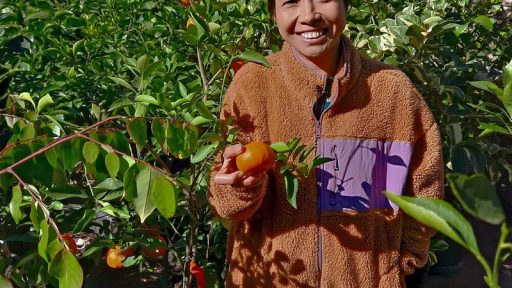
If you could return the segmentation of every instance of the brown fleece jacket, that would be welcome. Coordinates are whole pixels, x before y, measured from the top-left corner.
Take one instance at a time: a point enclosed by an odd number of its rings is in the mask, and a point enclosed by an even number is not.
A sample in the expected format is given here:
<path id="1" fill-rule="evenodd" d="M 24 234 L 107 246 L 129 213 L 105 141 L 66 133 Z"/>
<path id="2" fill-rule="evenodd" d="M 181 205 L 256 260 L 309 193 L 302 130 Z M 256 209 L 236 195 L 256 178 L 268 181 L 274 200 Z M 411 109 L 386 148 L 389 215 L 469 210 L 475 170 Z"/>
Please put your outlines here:
<path id="1" fill-rule="evenodd" d="M 221 118 L 236 116 L 235 126 L 239 131 L 238 139 L 243 144 L 257 139 L 269 143 L 301 137 L 303 143 L 317 148 L 317 154 L 334 160 L 317 168 L 316 174 L 300 181 L 296 210 L 287 202 L 283 179 L 276 171 L 269 171 L 269 177 L 262 185 L 250 189 L 214 184 L 213 177 L 220 167 L 222 159 L 219 154 L 210 182 L 209 199 L 214 212 L 219 216 L 233 221 L 228 240 L 229 271 L 225 287 L 404 287 L 403 276 L 426 264 L 430 238 L 436 232 L 420 224 L 404 214 L 382 194 L 383 189 L 402 195 L 441 198 L 443 191 L 443 166 L 438 128 L 429 109 L 408 78 L 398 70 L 360 55 L 344 36 L 339 69 L 333 78 L 307 67 L 289 44 L 285 43 L 282 50 L 268 57 L 271 67 L 267 68 L 254 64 L 247 64 L 237 73 L 227 92 Z M 315 117 L 312 111 L 318 97 L 331 96 L 331 104 L 319 118 Z"/>

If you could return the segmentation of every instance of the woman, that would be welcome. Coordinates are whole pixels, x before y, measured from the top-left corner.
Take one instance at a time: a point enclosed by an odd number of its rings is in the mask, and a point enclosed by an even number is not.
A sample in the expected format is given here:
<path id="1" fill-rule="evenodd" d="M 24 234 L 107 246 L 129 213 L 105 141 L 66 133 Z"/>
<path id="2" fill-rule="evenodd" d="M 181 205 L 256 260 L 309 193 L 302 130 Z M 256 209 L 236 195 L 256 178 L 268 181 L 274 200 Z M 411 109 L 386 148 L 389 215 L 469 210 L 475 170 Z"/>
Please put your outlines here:
<path id="1" fill-rule="evenodd" d="M 296 210 L 288 204 L 282 179 L 276 171 L 248 176 L 237 169 L 233 159 L 244 150 L 241 145 L 227 147 L 213 171 L 209 198 L 213 211 L 219 216 L 233 221 L 228 240 L 229 271 L 226 282 L 226 287 L 404 287 L 404 276 L 426 264 L 430 238 L 435 232 L 405 215 L 383 195 L 383 191 L 418 197 L 443 197 L 443 170 L 439 132 L 431 112 L 408 78 L 397 69 L 369 59 L 359 54 L 343 34 L 348 3 L 341 0 L 271 0 L 269 8 L 285 42 L 281 51 L 268 57 L 271 67 L 265 68 L 255 64 L 247 64 L 237 73 L 228 90 L 221 115 L 223 119 L 234 115 L 240 144 L 258 140 L 270 143 L 301 137 L 303 144 L 316 147 L 316 154 L 334 160 L 317 168 L 316 175 L 300 180 Z"/>

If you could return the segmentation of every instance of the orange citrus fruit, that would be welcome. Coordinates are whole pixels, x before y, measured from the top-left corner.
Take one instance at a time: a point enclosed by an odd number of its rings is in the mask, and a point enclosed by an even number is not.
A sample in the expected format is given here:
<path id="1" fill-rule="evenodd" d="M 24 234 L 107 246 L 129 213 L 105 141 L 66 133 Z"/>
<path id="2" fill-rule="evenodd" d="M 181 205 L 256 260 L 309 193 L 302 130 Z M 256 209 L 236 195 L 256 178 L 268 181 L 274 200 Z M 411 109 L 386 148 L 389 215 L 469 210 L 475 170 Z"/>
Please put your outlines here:
<path id="1" fill-rule="evenodd" d="M 120 246 L 116 244 L 114 248 L 109 248 L 107 252 L 107 254 L 106 261 L 108 266 L 115 269 L 123 268 L 124 267 L 122 262 L 126 258 L 124 257 L 132 256 L 133 254 L 133 250 L 129 248 L 122 251 L 120 251 Z"/>
<path id="2" fill-rule="evenodd" d="M 190 0 L 180 0 L 181 3 L 186 7 L 190 6 Z"/>
<path id="3" fill-rule="evenodd" d="M 239 171 L 255 174 L 263 172 L 272 167 L 275 161 L 275 154 L 270 146 L 260 141 L 254 141 L 244 146 L 244 152 L 236 157 L 236 164 Z"/>

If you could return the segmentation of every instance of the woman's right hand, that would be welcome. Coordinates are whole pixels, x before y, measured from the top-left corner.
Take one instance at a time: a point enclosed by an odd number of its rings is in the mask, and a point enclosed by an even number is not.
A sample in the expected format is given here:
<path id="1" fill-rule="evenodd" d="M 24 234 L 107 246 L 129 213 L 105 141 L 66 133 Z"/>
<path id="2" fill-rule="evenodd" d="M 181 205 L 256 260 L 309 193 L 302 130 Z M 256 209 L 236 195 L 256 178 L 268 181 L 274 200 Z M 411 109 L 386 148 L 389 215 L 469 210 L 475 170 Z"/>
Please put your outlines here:
<path id="1" fill-rule="evenodd" d="M 268 176 L 266 172 L 262 172 L 256 175 L 248 174 L 239 171 L 236 165 L 236 156 L 244 152 L 243 146 L 239 144 L 235 145 L 226 147 L 223 153 L 223 163 L 220 169 L 214 177 L 214 183 L 222 185 L 230 185 L 238 187 L 249 187 L 256 186 L 262 183 Z"/>

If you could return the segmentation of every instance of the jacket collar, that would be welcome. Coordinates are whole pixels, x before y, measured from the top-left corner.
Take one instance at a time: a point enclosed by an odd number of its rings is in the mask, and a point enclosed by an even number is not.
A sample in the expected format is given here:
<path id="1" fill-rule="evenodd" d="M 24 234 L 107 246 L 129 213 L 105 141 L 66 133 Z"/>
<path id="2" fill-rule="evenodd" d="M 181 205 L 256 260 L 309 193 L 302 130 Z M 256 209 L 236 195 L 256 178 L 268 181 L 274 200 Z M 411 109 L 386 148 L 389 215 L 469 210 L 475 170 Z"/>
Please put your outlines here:
<path id="1" fill-rule="evenodd" d="M 304 62 L 299 56 L 297 51 L 289 43 L 284 42 L 281 50 L 283 55 L 280 67 L 287 83 L 290 83 L 297 88 L 306 89 L 301 92 L 309 92 L 315 91 L 308 101 L 315 100 L 323 89 L 328 76 L 325 72 L 314 69 Z M 350 91 L 358 78 L 361 71 L 361 56 L 346 36 L 342 36 L 342 46 L 340 53 L 343 53 L 343 57 L 339 57 L 340 61 L 334 78 L 334 82 L 331 91 L 332 107 Z"/>

